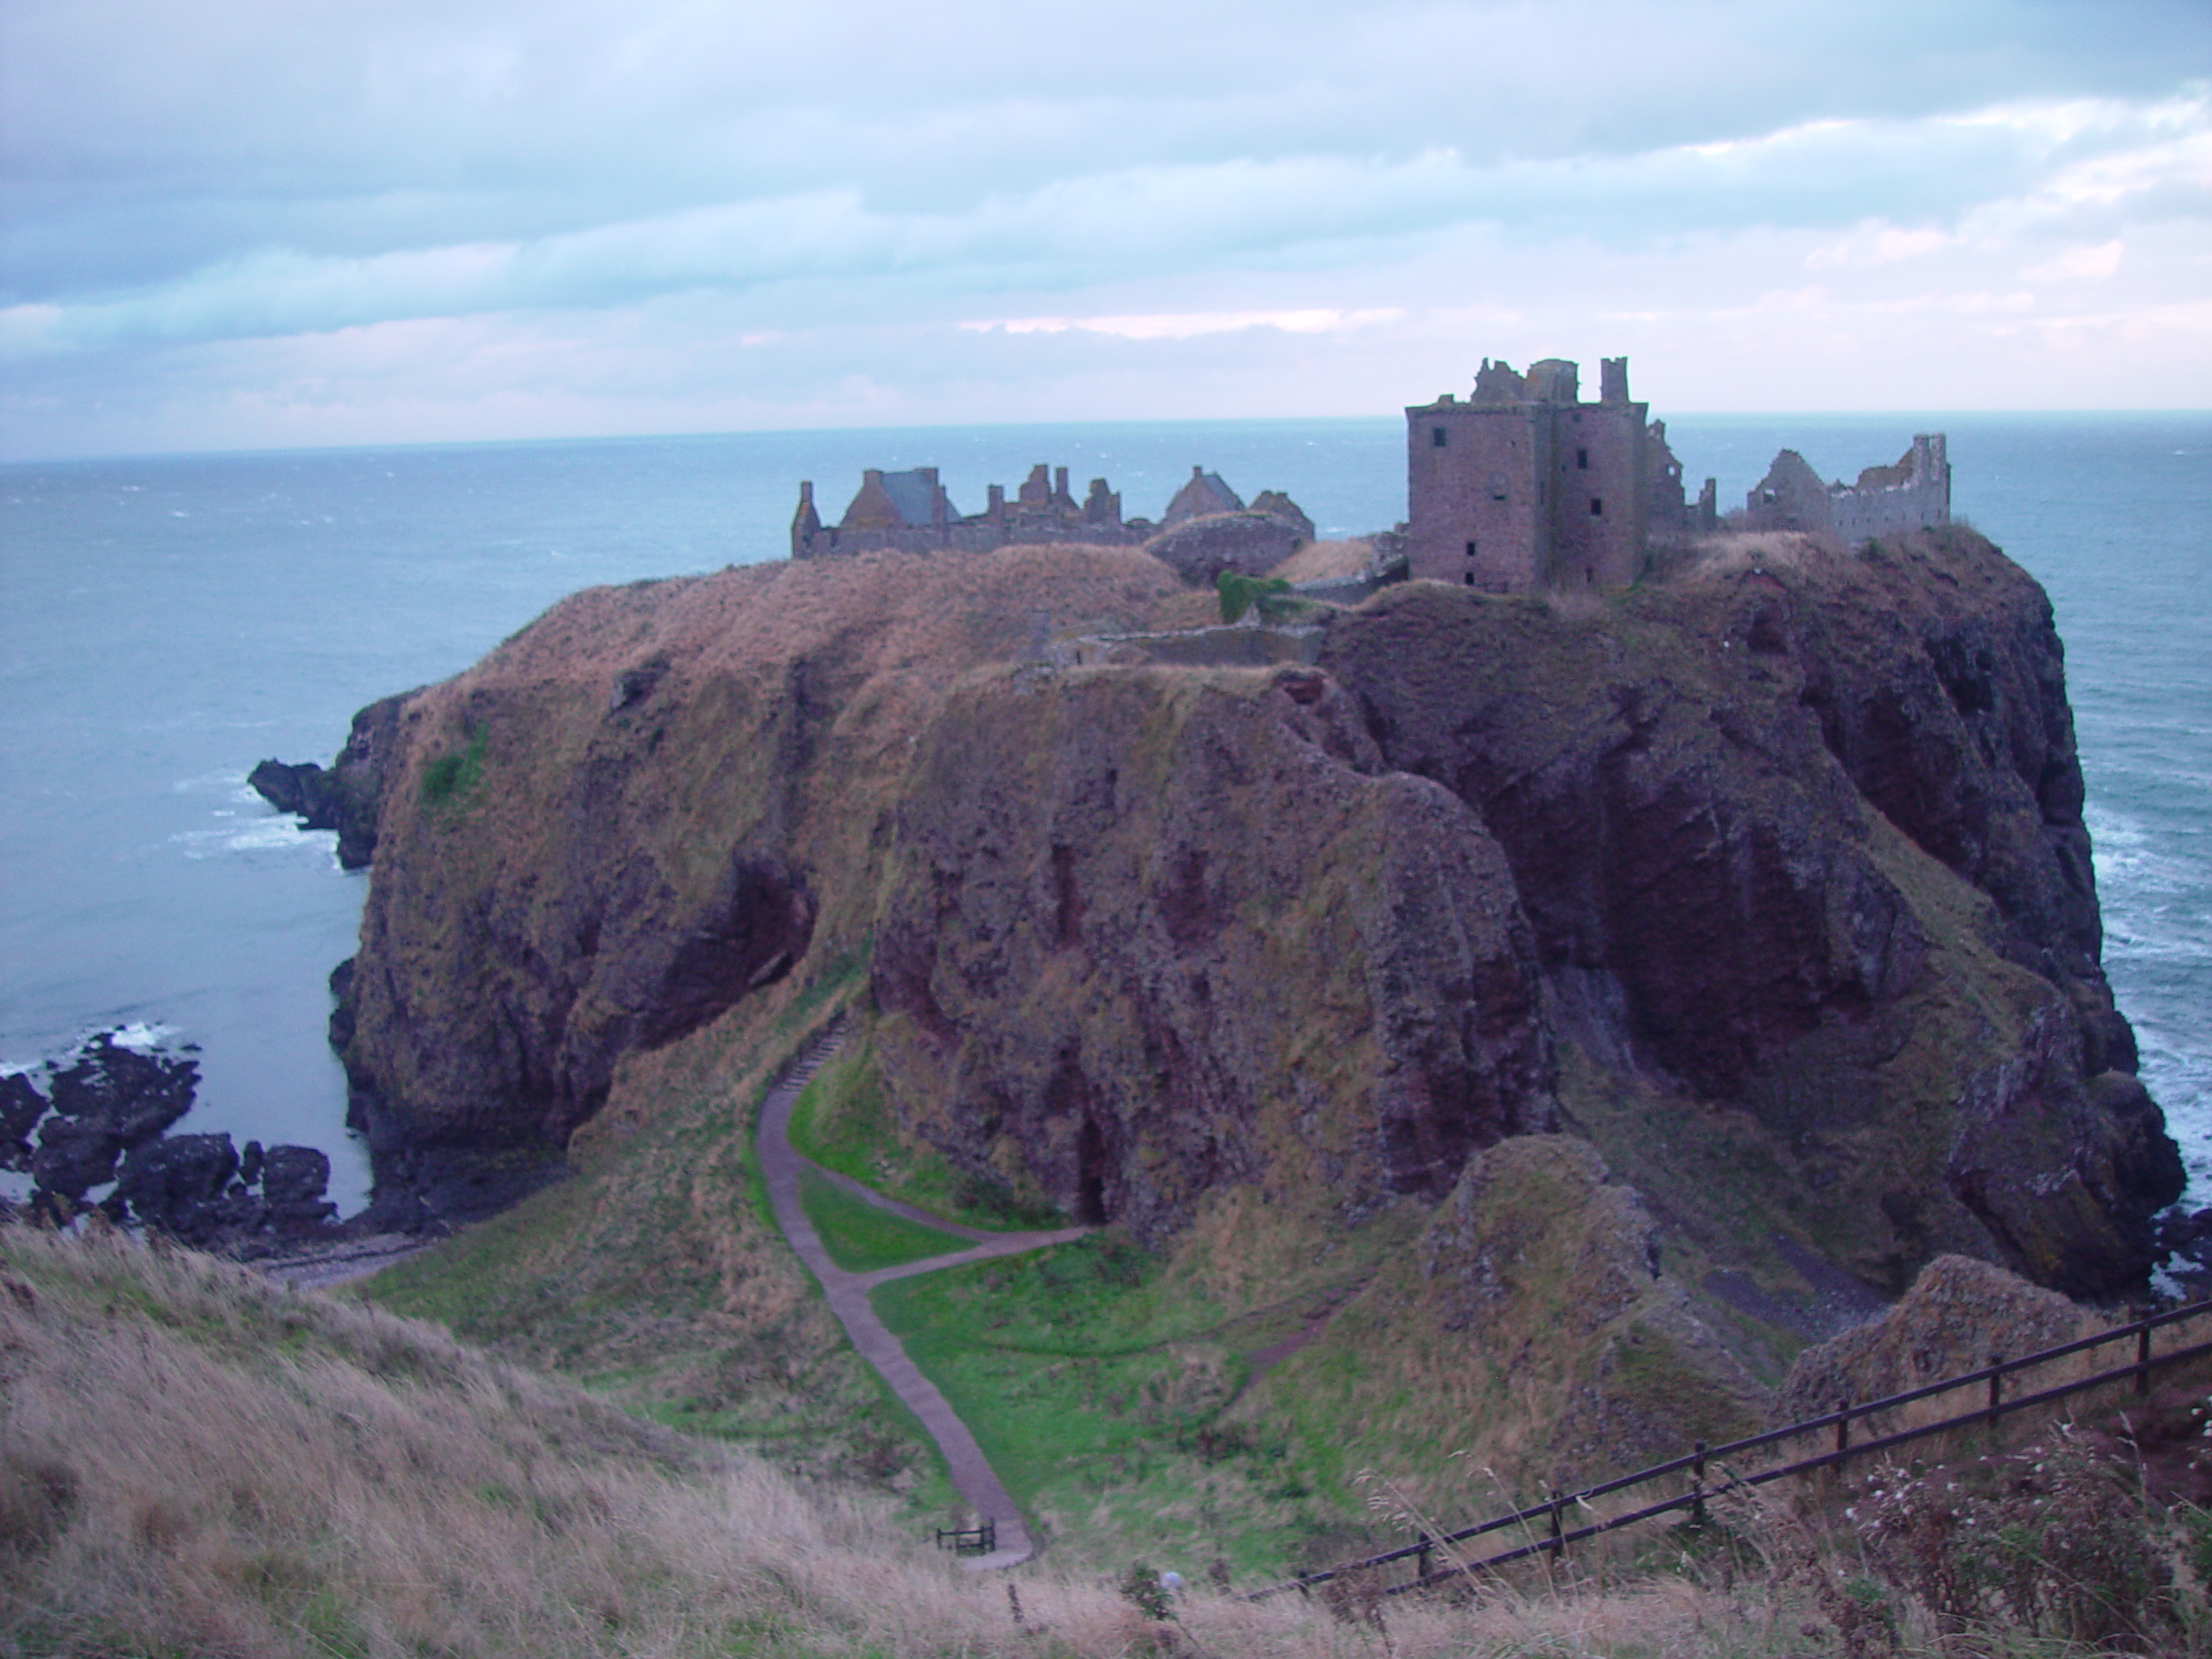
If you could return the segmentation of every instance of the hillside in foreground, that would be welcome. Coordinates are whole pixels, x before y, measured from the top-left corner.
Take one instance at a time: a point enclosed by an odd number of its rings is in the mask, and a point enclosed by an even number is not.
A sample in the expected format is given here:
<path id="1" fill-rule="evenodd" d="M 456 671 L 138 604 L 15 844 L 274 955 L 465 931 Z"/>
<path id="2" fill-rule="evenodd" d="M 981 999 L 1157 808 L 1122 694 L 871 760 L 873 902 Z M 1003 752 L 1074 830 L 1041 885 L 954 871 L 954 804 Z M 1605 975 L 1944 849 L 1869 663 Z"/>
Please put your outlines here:
<path id="1" fill-rule="evenodd" d="M 1487 1584 L 1480 1599 L 1378 1603 L 1358 1592 L 1247 1604 L 1194 1585 L 1158 1621 L 1100 1576 L 1032 1568 L 1012 1580 L 966 1576 L 891 1518 L 886 1501 L 847 1486 L 794 1483 L 751 1457 L 645 1425 L 569 1384 L 493 1359 L 424 1324 L 283 1287 L 226 1262 L 102 1233 L 79 1240 L 0 1226 L 0 1654 L 10 1656 L 786 1656 L 1094 1659 L 1141 1652 L 1249 1656 L 1597 1655 L 1611 1658 L 1924 1650 L 1936 1627 L 1910 1572 L 1885 1578 L 1881 1555 L 1780 1508 L 1719 1516 L 1702 1535 L 1669 1535 L 1639 1560 L 1592 1554 L 1547 1577 Z M 2078 1461 L 2037 1490 L 2037 1534 L 2040 1630 L 1978 1630 L 1964 1651 L 2056 1656 L 2090 1651 L 2067 1635 L 2202 1652 L 2188 1534 L 2149 1518 L 2126 1484 Z M 2212 1565 L 2212 1532 L 2197 1516 L 2195 1573 Z M 2134 1596 L 2113 1625 L 2110 1587 L 2130 1574 Z M 2038 1471 L 2072 1455 L 2056 1443 L 2030 1456 Z"/>

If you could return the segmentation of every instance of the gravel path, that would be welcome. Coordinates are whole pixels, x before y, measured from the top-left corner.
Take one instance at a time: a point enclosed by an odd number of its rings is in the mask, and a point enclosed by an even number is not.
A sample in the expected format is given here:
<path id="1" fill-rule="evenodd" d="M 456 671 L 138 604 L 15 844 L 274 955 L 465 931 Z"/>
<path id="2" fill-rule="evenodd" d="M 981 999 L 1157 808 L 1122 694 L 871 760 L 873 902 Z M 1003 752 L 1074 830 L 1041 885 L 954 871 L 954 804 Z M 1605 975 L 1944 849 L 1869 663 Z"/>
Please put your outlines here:
<path id="1" fill-rule="evenodd" d="M 827 1301 L 855 1346 L 925 1426 L 945 1459 L 951 1483 L 981 1517 L 996 1522 L 996 1551 L 963 1562 L 971 1572 L 1010 1567 L 1029 1560 L 1036 1552 L 1021 1515 L 984 1457 L 973 1436 L 938 1389 L 918 1369 L 868 1301 L 868 1291 L 891 1280 L 1072 1241 L 1092 1230 L 1083 1226 L 1053 1231 L 997 1233 L 957 1224 L 875 1193 L 862 1184 L 815 1165 L 793 1148 L 788 1136 L 792 1108 L 806 1084 L 837 1046 L 842 1027 L 832 1027 L 770 1088 L 762 1109 L 758 1139 L 762 1173 L 776 1220 L 794 1249 L 822 1285 Z M 811 1168 L 871 1204 L 918 1223 L 976 1242 L 967 1249 L 866 1273 L 851 1273 L 835 1265 L 804 1211 L 799 1195 L 801 1172 Z"/>

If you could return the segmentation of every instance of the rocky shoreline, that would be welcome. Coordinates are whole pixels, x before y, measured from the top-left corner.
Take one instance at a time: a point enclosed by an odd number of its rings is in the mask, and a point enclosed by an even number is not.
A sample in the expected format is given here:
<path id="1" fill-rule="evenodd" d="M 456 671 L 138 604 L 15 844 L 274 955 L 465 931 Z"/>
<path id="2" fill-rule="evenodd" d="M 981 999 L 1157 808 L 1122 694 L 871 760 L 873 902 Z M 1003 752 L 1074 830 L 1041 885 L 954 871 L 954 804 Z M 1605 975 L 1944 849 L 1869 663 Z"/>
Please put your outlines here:
<path id="1" fill-rule="evenodd" d="M 368 1214 L 344 1221 L 327 1193 L 332 1166 L 327 1154 L 314 1147 L 247 1142 L 239 1149 L 229 1134 L 171 1133 L 193 1109 L 200 1069 L 189 1049 L 175 1052 L 127 1040 L 124 1032 L 100 1031 L 42 1069 L 0 1076 L 0 1171 L 29 1176 L 31 1190 L 20 1205 L 0 1198 L 0 1217 L 60 1226 L 96 1213 L 110 1224 L 153 1231 L 181 1243 L 247 1260 L 325 1253 L 355 1247 L 377 1230 Z"/>

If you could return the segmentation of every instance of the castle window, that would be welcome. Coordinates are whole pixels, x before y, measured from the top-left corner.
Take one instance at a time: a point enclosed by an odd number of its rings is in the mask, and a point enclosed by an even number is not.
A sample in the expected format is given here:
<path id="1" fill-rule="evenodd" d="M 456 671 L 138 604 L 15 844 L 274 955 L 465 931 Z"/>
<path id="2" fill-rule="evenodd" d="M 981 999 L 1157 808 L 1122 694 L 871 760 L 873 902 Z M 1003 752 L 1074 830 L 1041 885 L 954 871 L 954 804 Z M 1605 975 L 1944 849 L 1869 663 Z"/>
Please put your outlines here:
<path id="1" fill-rule="evenodd" d="M 1475 540 L 1470 539 L 1465 543 L 1465 554 L 1468 558 L 1472 559 L 1478 556 L 1478 543 Z"/>
<path id="2" fill-rule="evenodd" d="M 1587 470 L 1589 464 L 1589 454 L 1586 448 L 1579 448 L 1576 452 L 1577 459 L 1576 463 L 1578 469 Z"/>
<path id="3" fill-rule="evenodd" d="M 1447 429 L 1441 425 L 1432 428 L 1432 447 L 1440 448 L 1446 447 L 1447 440 Z"/>
<path id="4" fill-rule="evenodd" d="M 1464 585 L 1471 587 L 1474 586 L 1476 579 L 1473 573 L 1470 572 L 1464 575 L 1463 580 Z"/>
<path id="5" fill-rule="evenodd" d="M 1591 499 L 1590 506 L 1591 514 L 1594 517 L 1602 516 L 1602 499 L 1594 497 Z"/>

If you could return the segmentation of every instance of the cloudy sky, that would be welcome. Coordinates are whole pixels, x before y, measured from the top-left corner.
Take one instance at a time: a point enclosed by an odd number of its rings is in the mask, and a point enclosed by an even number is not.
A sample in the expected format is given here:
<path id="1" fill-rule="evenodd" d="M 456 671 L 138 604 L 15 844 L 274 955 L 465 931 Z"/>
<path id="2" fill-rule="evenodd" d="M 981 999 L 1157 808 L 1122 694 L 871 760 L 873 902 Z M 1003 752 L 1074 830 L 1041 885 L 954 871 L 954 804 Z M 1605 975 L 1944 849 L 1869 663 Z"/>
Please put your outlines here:
<path id="1" fill-rule="evenodd" d="M 1468 384 L 1481 357 L 1632 355 L 1636 391 L 1662 410 L 2205 407 L 2212 399 L 2212 7 L 2203 0 L 1732 0 L 1389 3 L 912 0 L 0 0 L 0 455 L 31 455 L 487 437 L 1072 419 L 1380 414 Z"/>

